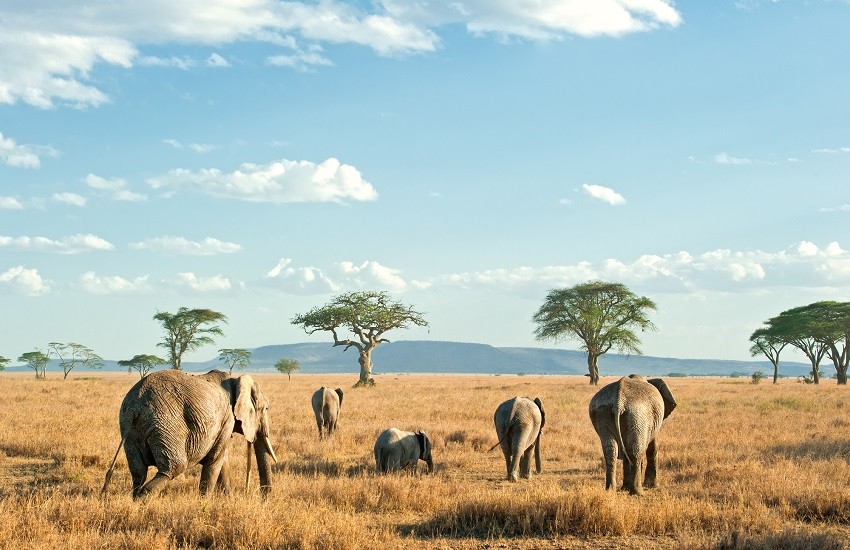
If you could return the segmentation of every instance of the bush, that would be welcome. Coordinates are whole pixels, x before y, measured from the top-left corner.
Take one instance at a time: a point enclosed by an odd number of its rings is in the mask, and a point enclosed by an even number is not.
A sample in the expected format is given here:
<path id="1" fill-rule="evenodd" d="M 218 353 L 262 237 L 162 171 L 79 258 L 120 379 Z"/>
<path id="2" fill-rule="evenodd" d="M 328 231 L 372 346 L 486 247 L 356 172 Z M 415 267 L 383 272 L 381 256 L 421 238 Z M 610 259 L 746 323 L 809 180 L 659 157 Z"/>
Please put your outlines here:
<path id="1" fill-rule="evenodd" d="M 758 384 L 765 376 L 763 372 L 759 370 L 756 371 L 751 375 L 752 383 L 754 384 Z"/>

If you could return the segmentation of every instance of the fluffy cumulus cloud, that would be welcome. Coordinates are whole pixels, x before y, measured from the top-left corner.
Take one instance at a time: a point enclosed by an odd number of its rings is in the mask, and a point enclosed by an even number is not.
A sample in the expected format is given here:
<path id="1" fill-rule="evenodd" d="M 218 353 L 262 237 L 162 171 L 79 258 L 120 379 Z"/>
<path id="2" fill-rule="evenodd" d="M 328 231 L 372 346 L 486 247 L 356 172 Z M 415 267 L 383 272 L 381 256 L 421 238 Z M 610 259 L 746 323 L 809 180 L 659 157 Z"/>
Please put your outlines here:
<path id="1" fill-rule="evenodd" d="M 23 209 L 23 205 L 19 200 L 13 197 L 7 196 L 0 196 L 0 209 L 17 210 Z"/>
<path id="2" fill-rule="evenodd" d="M 604 186 L 591 184 L 583 184 L 582 188 L 586 194 L 593 198 L 607 203 L 613 205 L 621 205 L 626 203 L 626 199 L 621 195 L 612 189 Z"/>
<path id="3" fill-rule="evenodd" d="M 114 250 L 114 245 L 102 238 L 91 234 L 77 234 L 57 240 L 44 237 L 34 237 L 22 236 L 18 237 L 0 236 L 0 250 L 5 249 L 27 251 L 33 251 L 63 254 L 75 254 L 96 251 L 109 251 Z"/>
<path id="4" fill-rule="evenodd" d="M 109 294 L 126 294 L 139 292 L 149 290 L 148 277 L 144 276 L 128 279 L 118 276 L 101 276 L 92 271 L 83 274 L 79 279 L 79 287 L 88 293 L 104 295 Z"/>
<path id="5" fill-rule="evenodd" d="M 726 165 L 734 165 L 739 166 L 753 164 L 751 159 L 736 157 L 732 156 L 725 152 L 720 153 L 715 155 L 712 160 L 717 164 Z"/>
<path id="6" fill-rule="evenodd" d="M 446 25 L 463 25 L 474 35 L 494 35 L 501 39 L 558 40 L 570 36 L 620 36 L 628 33 L 679 26 L 682 18 L 671 0 L 444 0 L 424 3 L 404 0 L 380 0 L 370 3 L 337 0 L 309 1 L 251 0 L 199 0 L 136 2 L 129 0 L 89 0 L 84 10 L 64 0 L 40 0 L 36 11 L 26 2 L 5 2 L 0 5 L 0 103 L 27 103 L 39 108 L 51 108 L 58 104 L 82 107 L 97 106 L 110 100 L 89 75 L 98 63 L 128 68 L 137 65 L 180 68 L 188 71 L 202 64 L 207 67 L 224 67 L 230 64 L 220 53 L 212 53 L 204 62 L 179 54 L 167 57 L 145 55 L 144 48 L 153 45 L 199 45 L 220 47 L 237 42 L 262 42 L 281 48 L 283 53 L 269 57 L 269 63 L 300 69 L 331 63 L 321 54 L 321 43 L 367 46 L 380 55 L 393 56 L 435 51 L 440 45 L 439 28 Z"/>
<path id="7" fill-rule="evenodd" d="M 32 296 L 36 296 L 44 294 L 49 291 L 49 285 L 39 274 L 37 269 L 30 269 L 20 265 L 0 273 L 0 293 L 5 289 L 14 293 Z"/>
<path id="8" fill-rule="evenodd" d="M 128 182 L 122 178 L 113 178 L 109 179 L 89 173 L 83 180 L 87 186 L 97 191 L 114 200 L 134 202 L 142 202 L 147 200 L 147 196 L 143 194 L 133 192 L 129 188 Z"/>
<path id="9" fill-rule="evenodd" d="M 230 290 L 232 286 L 231 282 L 228 278 L 218 275 L 207 277 L 199 277 L 193 273 L 189 272 L 179 273 L 177 286 L 187 288 L 193 291 L 206 293 L 207 292 L 217 292 Z"/>
<path id="10" fill-rule="evenodd" d="M 0 131 L 0 162 L 12 167 L 25 168 L 39 168 L 41 164 L 40 155 L 45 154 L 52 156 L 56 156 L 58 151 L 48 146 L 35 146 L 18 144 L 14 138 L 6 137 Z M 2 103 L 3 92 L 2 71 L 2 66 L 0 66 L 0 103 Z"/>
<path id="11" fill-rule="evenodd" d="M 54 193 L 52 196 L 53 200 L 64 203 L 79 207 L 84 207 L 87 201 L 85 197 L 82 196 L 75 193 L 65 192 L 63 193 Z"/>
<path id="12" fill-rule="evenodd" d="M 244 164 L 237 171 L 225 172 L 218 169 L 204 169 L 197 171 L 182 169 L 173 170 L 165 175 L 149 179 L 148 183 L 154 188 L 170 192 L 186 189 L 217 197 L 243 200 L 253 202 L 287 203 L 306 202 L 343 202 L 347 200 L 367 201 L 377 199 L 377 192 L 355 167 L 340 163 L 337 159 L 331 158 L 318 164 L 307 161 L 283 160 L 266 165 Z"/>
<path id="13" fill-rule="evenodd" d="M 238 252 L 242 249 L 240 244 L 223 241 L 211 237 L 207 237 L 201 241 L 192 241 L 182 237 L 163 236 L 131 244 L 131 249 L 149 251 L 177 255 L 209 256 L 221 254 L 228 254 Z"/>
<path id="14" fill-rule="evenodd" d="M 381 289 L 393 291 L 403 291 L 410 287 L 400 275 L 400 271 L 383 265 L 374 261 L 365 261 L 359 264 L 349 261 L 338 262 L 326 268 L 296 266 L 291 258 L 283 258 L 265 275 L 265 284 L 292 294 L 324 294 L 346 290 Z"/>

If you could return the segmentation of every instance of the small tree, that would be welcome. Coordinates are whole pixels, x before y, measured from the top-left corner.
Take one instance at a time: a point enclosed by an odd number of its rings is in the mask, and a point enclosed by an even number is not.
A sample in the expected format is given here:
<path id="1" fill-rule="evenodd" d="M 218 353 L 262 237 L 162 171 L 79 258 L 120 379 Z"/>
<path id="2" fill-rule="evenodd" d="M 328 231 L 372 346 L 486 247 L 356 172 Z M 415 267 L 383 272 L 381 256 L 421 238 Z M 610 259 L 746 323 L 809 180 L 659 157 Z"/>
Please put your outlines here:
<path id="1" fill-rule="evenodd" d="M 228 368 L 228 372 L 232 374 L 233 369 L 243 370 L 250 364 L 251 352 L 245 349 L 238 348 L 236 349 L 219 349 L 219 361 L 224 363 Z"/>
<path id="2" fill-rule="evenodd" d="M 56 342 L 51 342 L 48 346 L 48 355 L 53 355 L 58 359 L 64 375 L 63 379 L 67 379 L 68 374 L 77 366 L 80 365 L 93 369 L 100 369 L 103 365 L 102 358 L 86 346 L 72 342 L 67 344 Z"/>
<path id="3" fill-rule="evenodd" d="M 37 348 L 35 351 L 23 353 L 17 360 L 26 363 L 28 367 L 35 371 L 37 379 L 46 379 L 46 367 L 49 362 L 49 356 L 45 354 Z"/>
<path id="4" fill-rule="evenodd" d="M 752 384 L 757 384 L 765 377 L 764 373 L 760 370 L 756 370 L 758 371 L 753 372 L 752 377 L 751 375 Z"/>
<path id="5" fill-rule="evenodd" d="M 10 361 L 11 360 L 0 355 L 0 372 L 5 371 L 6 367 L 6 366 Z"/>
<path id="6" fill-rule="evenodd" d="M 558 340 L 564 338 L 574 338 L 583 342 L 582 348 L 587 352 L 587 361 L 591 386 L 599 384 L 598 358 L 610 350 L 640 354 L 640 339 L 634 330 L 655 330 L 655 326 L 648 318 L 649 311 L 658 309 L 656 304 L 647 297 L 634 295 L 624 284 L 606 282 L 597 280 L 562 289 L 550 290 L 543 304 L 532 317 L 537 326 L 534 333 L 537 340 Z"/>
<path id="7" fill-rule="evenodd" d="M 788 343 L 780 332 L 774 327 L 762 327 L 753 332 L 749 339 L 752 343 L 750 350 L 751 357 L 761 354 L 765 355 L 770 361 L 774 368 L 773 383 L 776 384 L 778 380 L 778 368 L 780 353 Z"/>
<path id="8" fill-rule="evenodd" d="M 157 312 L 153 318 L 161 323 L 165 332 L 162 342 L 156 345 L 165 348 L 168 352 L 168 359 L 173 369 L 182 370 L 182 357 L 188 351 L 193 351 L 205 345 L 214 343 L 212 336 L 223 336 L 223 330 L 216 323 L 226 323 L 227 319 L 224 314 L 208 309 L 190 309 L 182 307 L 174 314 L 167 312 Z"/>
<path id="9" fill-rule="evenodd" d="M 411 325 L 428 326 L 422 313 L 415 311 L 412 307 L 393 300 L 385 291 L 362 291 L 342 294 L 334 297 L 327 305 L 315 308 L 304 314 L 297 315 L 291 319 L 292 324 L 301 326 L 308 335 L 318 331 L 328 331 L 332 333 L 334 341 L 333 346 L 345 346 L 343 352 L 353 346 L 359 353 L 360 376 L 357 386 L 373 386 L 371 353 L 381 343 L 390 342 L 382 336 L 389 330 L 407 328 Z M 354 334 L 356 339 L 349 338 L 341 339 L 337 332 L 341 327 Z"/>
<path id="10" fill-rule="evenodd" d="M 274 366 L 279 372 L 284 373 L 288 375 L 288 380 L 291 380 L 291 373 L 295 371 L 301 370 L 300 363 L 295 359 L 286 358 L 282 358 L 276 362 Z"/>
<path id="11" fill-rule="evenodd" d="M 127 367 L 129 373 L 135 370 L 140 374 L 140 378 L 143 378 L 157 366 L 170 363 L 166 360 L 155 355 L 141 354 L 135 356 L 131 359 L 118 361 L 118 365 L 122 367 Z"/>

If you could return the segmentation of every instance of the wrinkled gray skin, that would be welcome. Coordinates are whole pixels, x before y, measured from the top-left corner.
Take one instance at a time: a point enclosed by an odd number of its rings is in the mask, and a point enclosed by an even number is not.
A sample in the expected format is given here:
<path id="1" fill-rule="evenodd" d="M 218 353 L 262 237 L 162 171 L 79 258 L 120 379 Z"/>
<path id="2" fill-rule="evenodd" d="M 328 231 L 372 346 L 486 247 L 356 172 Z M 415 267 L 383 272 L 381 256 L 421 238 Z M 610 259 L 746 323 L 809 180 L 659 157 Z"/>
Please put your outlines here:
<path id="1" fill-rule="evenodd" d="M 415 472 L 418 461 L 422 460 L 426 462 L 429 474 L 433 472 L 433 462 L 431 452 L 431 442 L 423 431 L 409 432 L 390 427 L 379 435 L 374 446 L 377 473 L 385 473 L 402 469 L 406 469 L 412 473 Z"/>
<path id="2" fill-rule="evenodd" d="M 326 433 L 329 436 L 333 434 L 336 429 L 343 397 L 343 392 L 340 387 L 335 390 L 323 386 L 314 393 L 312 397 L 312 406 L 315 416 L 319 432 L 319 437 L 321 440 Z"/>
<path id="3" fill-rule="evenodd" d="M 649 379 L 633 374 L 605 386 L 596 393 L 589 403 L 590 419 L 600 439 L 606 468 L 606 490 L 616 486 L 615 458 L 623 459 L 623 482 L 621 490 L 627 490 L 632 494 L 642 494 L 644 487 L 656 486 L 657 470 L 656 460 L 657 450 L 656 439 L 662 424 L 676 406 L 676 402 L 664 381 L 659 378 Z M 641 472 L 645 466 L 645 477 L 641 483 Z"/>
<path id="4" fill-rule="evenodd" d="M 200 491 L 203 495 L 214 485 L 224 492 L 229 492 L 229 478 L 226 465 L 228 444 L 233 432 L 243 434 L 249 445 L 247 459 L 250 467 L 250 446 L 254 447 L 262 492 L 266 494 L 271 486 L 271 464 L 274 454 L 269 438 L 268 401 L 255 381 L 248 374 L 232 378 L 226 373 L 215 370 L 197 377 L 172 369 L 149 374 L 134 385 L 128 392 L 121 405 L 119 421 L 126 456 L 133 483 L 133 498 L 151 497 L 159 493 L 169 481 L 195 464 L 202 464 Z M 157 471 L 154 477 L 145 483 L 149 466 L 155 466 Z"/>
<path id="5" fill-rule="evenodd" d="M 494 421 L 497 434 L 506 463 L 508 481 L 517 481 L 519 477 L 527 479 L 531 474 L 530 463 L 532 451 L 534 453 L 536 470 L 538 474 L 542 471 L 542 466 L 540 444 L 540 435 L 545 422 L 545 413 L 539 398 L 533 399 L 517 396 L 499 405 L 494 414 Z"/>

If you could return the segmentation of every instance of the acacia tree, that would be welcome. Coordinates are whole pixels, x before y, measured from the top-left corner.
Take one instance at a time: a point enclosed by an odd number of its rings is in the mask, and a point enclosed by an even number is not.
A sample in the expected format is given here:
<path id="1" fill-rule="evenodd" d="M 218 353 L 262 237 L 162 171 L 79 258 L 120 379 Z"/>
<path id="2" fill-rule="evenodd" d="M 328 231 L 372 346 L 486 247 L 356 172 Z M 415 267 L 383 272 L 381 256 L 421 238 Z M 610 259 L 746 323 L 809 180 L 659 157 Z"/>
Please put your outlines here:
<path id="1" fill-rule="evenodd" d="M 63 379 L 67 379 L 68 374 L 78 365 L 84 366 L 93 369 L 100 369 L 103 365 L 102 358 L 91 349 L 86 346 L 72 342 L 66 344 L 58 342 L 52 342 L 48 344 L 48 356 L 52 354 L 58 359 L 64 374 Z"/>
<path id="2" fill-rule="evenodd" d="M 139 354 L 128 360 L 122 360 L 118 361 L 118 365 L 122 367 L 128 367 L 128 374 L 134 370 L 140 373 L 140 378 L 144 378 L 150 371 L 157 366 L 170 363 L 168 361 L 155 355 L 143 354 Z"/>
<path id="3" fill-rule="evenodd" d="M 333 346 L 345 346 L 343 352 L 353 346 L 359 353 L 360 376 L 357 386 L 373 386 L 371 353 L 381 343 L 390 342 L 383 335 L 388 331 L 394 329 L 405 329 L 412 325 L 427 326 L 423 314 L 406 305 L 394 300 L 384 291 L 360 291 L 346 293 L 333 297 L 330 303 L 320 307 L 315 307 L 306 313 L 297 315 L 291 319 L 292 324 L 301 326 L 308 335 L 320 331 L 328 331 L 332 333 L 334 341 Z M 355 338 L 340 338 L 338 332 L 341 328 L 352 332 Z"/>
<path id="4" fill-rule="evenodd" d="M 291 373 L 295 371 L 301 370 L 300 364 L 298 360 L 294 359 L 286 358 L 282 358 L 276 362 L 274 366 L 279 372 L 284 373 L 288 375 L 288 380 L 291 380 Z"/>
<path id="5" fill-rule="evenodd" d="M 832 361 L 836 371 L 837 383 L 842 386 L 847 384 L 848 363 L 850 363 L 850 302 L 820 301 L 791 310 L 796 315 L 805 320 L 805 328 L 812 338 L 826 347 L 826 355 Z"/>
<path id="6" fill-rule="evenodd" d="M 749 339 L 752 344 L 750 351 L 751 356 L 763 354 L 769 359 L 774 368 L 773 383 L 776 384 L 778 380 L 778 368 L 780 353 L 789 342 L 785 340 L 782 334 L 774 327 L 769 326 L 760 328 L 752 333 Z"/>
<path id="7" fill-rule="evenodd" d="M 23 353 L 17 360 L 26 363 L 28 367 L 35 371 L 37 379 L 46 379 L 46 367 L 49 362 L 49 356 L 45 354 L 37 348 L 35 351 Z"/>
<path id="8" fill-rule="evenodd" d="M 166 349 L 168 353 L 167 358 L 173 369 L 182 370 L 182 356 L 188 351 L 193 351 L 205 345 L 214 343 L 212 336 L 223 336 L 223 330 L 216 323 L 226 323 L 227 319 L 224 314 L 208 309 L 190 309 L 182 307 L 174 314 L 167 312 L 157 312 L 153 318 L 161 323 L 165 333 L 163 341 L 156 345 Z"/>
<path id="9" fill-rule="evenodd" d="M 567 337 L 582 341 L 581 349 L 587 351 L 587 361 L 591 385 L 599 385 L 598 358 L 612 349 L 622 352 L 643 354 L 639 347 L 640 339 L 634 330 L 655 330 L 655 325 L 648 319 L 648 311 L 658 309 L 652 300 L 644 296 L 637 296 L 622 284 L 596 280 L 561 289 L 550 290 L 543 304 L 533 316 L 532 320 L 538 325 L 534 332 L 537 340 L 559 340 Z"/>
<path id="10" fill-rule="evenodd" d="M 250 364 L 251 352 L 245 349 L 239 348 L 234 349 L 219 349 L 219 361 L 225 364 L 228 368 L 228 372 L 232 374 L 233 369 L 243 370 Z"/>
<path id="11" fill-rule="evenodd" d="M 0 355 L 0 371 L 5 371 L 6 366 L 10 361 L 11 360 Z"/>
<path id="12" fill-rule="evenodd" d="M 819 385 L 820 375 L 820 364 L 828 349 L 828 345 L 824 341 L 820 341 L 814 337 L 816 316 L 809 310 L 804 307 L 799 307 L 784 311 L 777 316 L 769 319 L 765 324 L 769 328 L 790 344 L 803 352 L 810 361 L 812 366 L 812 375 L 811 382 Z"/>

